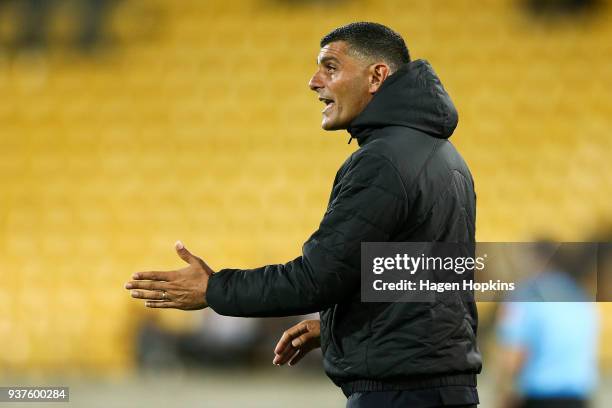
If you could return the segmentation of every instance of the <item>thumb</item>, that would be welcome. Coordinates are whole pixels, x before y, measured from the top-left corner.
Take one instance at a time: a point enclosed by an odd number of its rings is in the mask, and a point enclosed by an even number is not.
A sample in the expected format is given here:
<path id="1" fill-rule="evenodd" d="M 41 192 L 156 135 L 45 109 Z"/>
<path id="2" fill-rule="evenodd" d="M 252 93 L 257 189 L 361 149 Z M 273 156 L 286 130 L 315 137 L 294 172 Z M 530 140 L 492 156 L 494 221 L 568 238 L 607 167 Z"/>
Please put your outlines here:
<path id="1" fill-rule="evenodd" d="M 196 257 L 189 252 L 184 246 L 182 242 L 180 240 L 175 243 L 175 248 L 177 253 L 181 259 L 190 264 L 191 264 L 197 261 Z"/>

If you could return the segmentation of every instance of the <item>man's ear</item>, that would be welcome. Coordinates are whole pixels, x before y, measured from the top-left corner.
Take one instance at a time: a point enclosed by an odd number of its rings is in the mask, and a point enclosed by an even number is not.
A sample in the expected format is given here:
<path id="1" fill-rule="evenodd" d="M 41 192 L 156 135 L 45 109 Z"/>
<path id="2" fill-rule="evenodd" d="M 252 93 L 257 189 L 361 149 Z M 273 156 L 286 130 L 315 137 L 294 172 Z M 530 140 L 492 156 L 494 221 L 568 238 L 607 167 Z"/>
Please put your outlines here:
<path id="1" fill-rule="evenodd" d="M 378 90 L 382 84 L 387 78 L 390 74 L 390 68 L 386 63 L 380 62 L 371 65 L 369 69 L 369 89 L 370 94 L 375 94 Z"/>

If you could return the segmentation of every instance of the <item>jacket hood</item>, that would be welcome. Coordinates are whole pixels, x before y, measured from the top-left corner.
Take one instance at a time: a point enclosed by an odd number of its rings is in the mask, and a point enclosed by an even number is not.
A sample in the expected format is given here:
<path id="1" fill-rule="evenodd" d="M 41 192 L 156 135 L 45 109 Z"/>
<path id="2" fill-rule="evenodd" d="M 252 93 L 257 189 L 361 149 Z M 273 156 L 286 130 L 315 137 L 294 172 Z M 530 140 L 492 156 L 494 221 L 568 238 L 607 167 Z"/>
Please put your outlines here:
<path id="1" fill-rule="evenodd" d="M 351 123 L 348 130 L 352 137 L 357 139 L 360 144 L 365 137 L 370 134 L 369 130 L 390 126 L 400 126 L 409 127 L 426 133 L 437 138 L 446 139 L 451 136 L 458 123 L 458 115 L 455 107 L 430 64 L 424 60 L 416 60 L 406 64 L 388 78 L 381 86 L 370 102 L 364 109 Z"/>

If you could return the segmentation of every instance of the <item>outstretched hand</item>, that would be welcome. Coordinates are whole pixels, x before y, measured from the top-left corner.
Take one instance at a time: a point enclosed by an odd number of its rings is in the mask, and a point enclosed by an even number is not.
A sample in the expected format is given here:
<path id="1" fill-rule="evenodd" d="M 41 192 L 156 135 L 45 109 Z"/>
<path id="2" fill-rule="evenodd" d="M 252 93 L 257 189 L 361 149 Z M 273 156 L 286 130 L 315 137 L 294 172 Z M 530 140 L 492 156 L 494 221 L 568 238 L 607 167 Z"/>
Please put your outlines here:
<path id="1" fill-rule="evenodd" d="M 316 348 L 320 347 L 320 320 L 305 320 L 292 327 L 285 331 L 275 348 L 275 356 L 273 360 L 273 364 L 278 365 L 282 365 L 288 362 L 290 366 L 297 364 L 307 353 Z"/>
<path id="2" fill-rule="evenodd" d="M 185 268 L 173 271 L 167 271 L 137 272 L 132 275 L 132 281 L 126 283 L 125 288 L 131 291 L 131 296 L 138 299 L 146 299 L 145 306 L 152 308 L 170 308 L 186 310 L 202 309 L 208 306 L 206 299 L 206 292 L 209 278 L 214 272 L 203 260 L 189 252 L 179 240 L 175 245 L 176 251 L 180 258 L 190 265 Z"/>

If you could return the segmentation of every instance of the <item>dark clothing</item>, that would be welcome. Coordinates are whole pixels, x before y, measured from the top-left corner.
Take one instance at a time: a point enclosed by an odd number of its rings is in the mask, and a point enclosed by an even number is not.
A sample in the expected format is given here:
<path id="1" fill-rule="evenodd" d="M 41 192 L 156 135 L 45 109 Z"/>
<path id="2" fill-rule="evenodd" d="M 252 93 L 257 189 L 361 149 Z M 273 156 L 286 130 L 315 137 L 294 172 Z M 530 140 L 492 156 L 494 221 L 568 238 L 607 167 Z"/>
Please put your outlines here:
<path id="1" fill-rule="evenodd" d="M 529 398 L 522 402 L 520 406 L 522 408 L 587 408 L 589 405 L 588 400 L 581 398 L 571 398 L 568 397 L 564 398 Z"/>
<path id="2" fill-rule="evenodd" d="M 457 124 L 457 111 L 428 62 L 418 60 L 404 66 L 386 80 L 367 107 L 351 124 L 349 131 L 361 146 L 343 164 L 335 178 L 327 210 L 318 229 L 303 245 L 303 255 L 286 264 L 271 265 L 251 270 L 224 269 L 210 277 L 207 295 L 208 304 L 219 314 L 238 316 L 283 316 L 321 312 L 321 343 L 326 374 L 338 385 L 356 392 L 407 389 L 418 383 L 422 387 L 455 386 L 476 386 L 475 374 L 481 370 L 481 358 L 476 343 L 477 315 L 474 303 L 456 296 L 432 303 L 361 303 L 360 298 L 360 246 L 362 242 L 427 242 L 436 241 L 473 243 L 475 234 L 475 196 L 472 177 L 463 159 L 448 140 Z"/>
<path id="3" fill-rule="evenodd" d="M 422 408 L 434 408 L 446 406 L 450 406 L 458 408 L 476 407 L 479 402 L 479 397 L 474 387 L 456 386 L 411 390 L 356 392 L 348 395 L 346 408 L 368 408 L 391 407 Z"/>
<path id="4" fill-rule="evenodd" d="M 475 408 L 478 403 L 478 398 L 477 394 L 473 388 L 465 387 L 457 387 L 454 389 L 432 389 L 409 391 L 362 392 L 354 393 L 347 400 L 346 408 L 379 408 L 383 407 L 414 408 L 435 408 L 442 407 L 465 408 Z"/>

